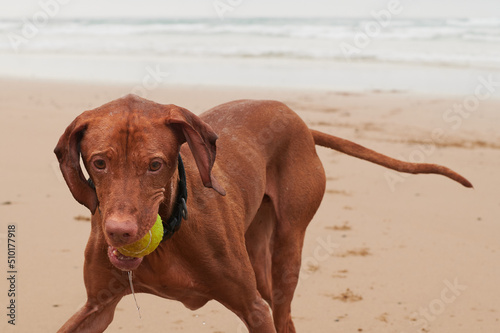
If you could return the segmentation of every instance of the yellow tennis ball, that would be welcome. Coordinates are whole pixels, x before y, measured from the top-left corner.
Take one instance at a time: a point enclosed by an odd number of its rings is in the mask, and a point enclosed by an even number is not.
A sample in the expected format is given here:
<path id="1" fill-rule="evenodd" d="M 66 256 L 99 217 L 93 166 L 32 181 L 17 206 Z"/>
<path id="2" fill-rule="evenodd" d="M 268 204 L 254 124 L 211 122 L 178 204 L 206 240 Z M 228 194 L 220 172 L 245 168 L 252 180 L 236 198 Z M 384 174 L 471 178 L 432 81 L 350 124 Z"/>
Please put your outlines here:
<path id="1" fill-rule="evenodd" d="M 162 221 L 160 216 L 158 215 L 155 223 L 149 232 L 141 239 L 129 245 L 118 248 L 118 251 L 122 254 L 126 256 L 139 258 L 149 254 L 157 248 L 163 237 L 163 226 Z"/>

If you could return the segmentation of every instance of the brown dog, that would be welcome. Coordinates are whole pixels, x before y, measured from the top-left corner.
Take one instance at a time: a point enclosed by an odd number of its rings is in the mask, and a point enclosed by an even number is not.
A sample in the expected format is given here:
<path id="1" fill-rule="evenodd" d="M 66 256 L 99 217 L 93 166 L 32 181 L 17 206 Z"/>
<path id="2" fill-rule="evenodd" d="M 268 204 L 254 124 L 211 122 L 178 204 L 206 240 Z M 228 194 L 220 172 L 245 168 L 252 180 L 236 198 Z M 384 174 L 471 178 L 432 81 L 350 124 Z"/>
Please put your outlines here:
<path id="1" fill-rule="evenodd" d="M 75 199 L 92 211 L 92 229 L 85 253 L 84 278 L 88 296 L 86 304 L 63 325 L 59 332 L 103 332 L 112 320 L 115 308 L 123 296 L 131 293 L 126 271 L 133 271 L 135 291 L 178 300 L 191 309 L 198 309 L 210 300 L 217 300 L 240 317 L 251 332 L 295 332 L 291 314 L 291 303 L 298 279 L 305 230 L 319 206 L 325 190 L 325 174 L 315 148 L 316 143 L 402 172 L 443 174 L 471 188 L 467 180 L 449 169 L 437 165 L 407 163 L 393 159 L 348 141 L 310 129 L 293 111 L 280 102 L 241 100 L 217 106 L 199 117 L 187 110 L 173 105 L 162 105 L 131 95 L 79 115 L 65 131 L 55 149 L 63 175 Z M 152 253 L 142 258 L 127 257 L 115 252 L 116 248 L 132 243 L 143 237 L 155 222 L 158 213 L 164 221 L 173 221 L 168 237 L 178 228 L 185 207 L 181 201 L 183 171 L 178 162 L 179 153 L 185 161 L 189 218 L 171 239 L 166 240 Z M 80 167 L 80 155 L 92 181 L 86 180 Z"/>

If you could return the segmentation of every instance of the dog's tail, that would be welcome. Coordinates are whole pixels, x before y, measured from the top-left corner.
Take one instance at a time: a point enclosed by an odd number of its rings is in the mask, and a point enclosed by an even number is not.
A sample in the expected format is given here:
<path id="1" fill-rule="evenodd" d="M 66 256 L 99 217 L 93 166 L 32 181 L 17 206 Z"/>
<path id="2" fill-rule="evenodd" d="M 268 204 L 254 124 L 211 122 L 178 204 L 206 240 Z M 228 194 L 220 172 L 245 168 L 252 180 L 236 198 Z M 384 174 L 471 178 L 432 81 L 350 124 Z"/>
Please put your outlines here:
<path id="1" fill-rule="evenodd" d="M 437 164 L 419 163 L 413 163 L 401 161 L 387 156 L 350 141 L 311 129 L 311 132 L 316 145 L 318 145 L 336 150 L 351 156 L 366 160 L 397 171 L 402 172 L 416 174 L 424 173 L 431 174 L 440 174 L 450 178 L 469 188 L 473 187 L 471 183 L 461 175 L 446 167 Z"/>

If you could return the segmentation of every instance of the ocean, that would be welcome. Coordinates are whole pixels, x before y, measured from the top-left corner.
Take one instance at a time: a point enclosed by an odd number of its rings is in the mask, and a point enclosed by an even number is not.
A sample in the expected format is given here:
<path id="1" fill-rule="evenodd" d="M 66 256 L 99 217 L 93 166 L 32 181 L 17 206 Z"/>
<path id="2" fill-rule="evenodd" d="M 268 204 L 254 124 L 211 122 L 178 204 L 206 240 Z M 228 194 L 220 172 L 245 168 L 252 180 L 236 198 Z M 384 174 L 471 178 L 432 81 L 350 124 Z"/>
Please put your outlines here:
<path id="1" fill-rule="evenodd" d="M 135 81 L 146 66 L 160 66 L 171 73 L 171 83 L 242 85 L 286 85 L 299 81 L 306 87 L 341 89 L 342 82 L 346 82 L 346 89 L 412 89 L 412 84 L 395 82 L 375 87 L 382 77 L 399 76 L 390 71 L 408 71 L 406 75 L 416 75 L 420 81 L 422 68 L 432 76 L 447 75 L 452 82 L 460 78 L 460 73 L 468 77 L 500 72 L 500 18 L 422 19 L 395 18 L 384 21 L 372 17 L 362 18 L 289 18 L 199 19 L 53 19 L 39 24 L 26 20 L 0 19 L 0 58 L 5 58 L 0 67 L 0 76 L 117 81 Z M 327 77 L 338 74 L 351 76 L 366 72 L 359 80 L 348 77 L 344 81 Z M 368 76 L 365 87 L 361 81 L 363 76 Z M 97 70 L 87 70 L 89 66 Z"/>

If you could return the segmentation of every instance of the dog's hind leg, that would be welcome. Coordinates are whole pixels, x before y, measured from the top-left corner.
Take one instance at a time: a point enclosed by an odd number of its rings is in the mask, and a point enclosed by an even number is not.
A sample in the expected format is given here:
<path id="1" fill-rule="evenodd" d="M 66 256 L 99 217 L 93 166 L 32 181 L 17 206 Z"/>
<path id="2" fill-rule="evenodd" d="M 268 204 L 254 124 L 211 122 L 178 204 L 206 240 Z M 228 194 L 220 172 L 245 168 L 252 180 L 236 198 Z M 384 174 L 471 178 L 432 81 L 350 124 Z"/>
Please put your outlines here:
<path id="1" fill-rule="evenodd" d="M 276 217 L 273 205 L 268 196 L 264 197 L 257 213 L 245 234 L 245 242 L 248 254 L 254 270 L 257 284 L 257 288 L 262 297 L 267 301 L 270 306 L 272 305 L 272 276 L 271 272 L 272 266 L 272 245 L 271 241 L 276 223 Z"/>
<path id="2" fill-rule="evenodd" d="M 277 219 L 272 241 L 272 307 L 275 326 L 278 332 L 295 332 L 291 314 L 291 303 L 299 278 L 301 263 L 302 250 L 306 228 L 316 212 L 324 194 L 326 181 L 323 167 L 314 149 L 308 148 L 304 149 L 304 145 L 297 145 L 295 152 L 292 143 L 286 157 L 273 176 L 274 180 L 268 187 L 270 197 L 274 205 Z"/>

